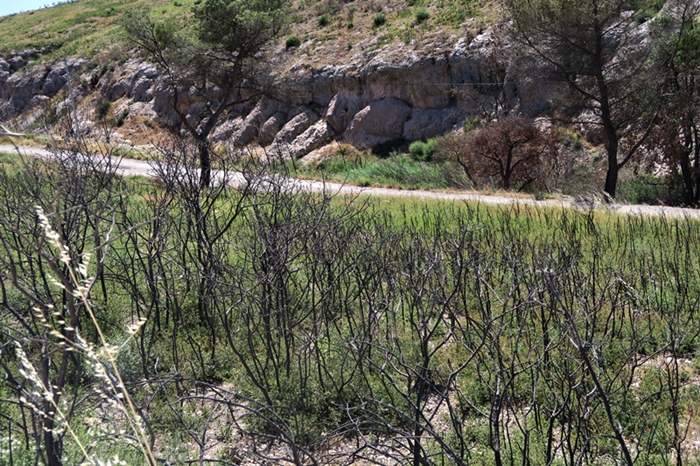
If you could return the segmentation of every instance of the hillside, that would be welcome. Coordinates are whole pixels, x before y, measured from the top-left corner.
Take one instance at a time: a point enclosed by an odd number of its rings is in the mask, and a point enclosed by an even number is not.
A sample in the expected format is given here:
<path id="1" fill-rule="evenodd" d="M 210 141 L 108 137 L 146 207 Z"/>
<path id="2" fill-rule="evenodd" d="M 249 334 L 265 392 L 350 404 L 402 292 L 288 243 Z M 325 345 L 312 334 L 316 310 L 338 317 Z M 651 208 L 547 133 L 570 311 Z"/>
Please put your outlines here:
<path id="1" fill-rule="evenodd" d="M 652 217 L 653 209 L 594 208 L 617 195 L 696 206 L 700 203 L 700 98 L 700 3 L 696 0 L 545 0 L 484 3 L 414 0 L 404 2 L 300 0 L 283 12 L 276 0 L 177 0 L 146 14 L 136 1 L 82 1 L 1 20 L 10 45 L 0 61 L 0 127 L 26 132 L 24 143 L 50 146 L 30 156 L 0 145 L 0 466 L 123 466 L 132 465 L 321 466 L 688 465 L 700 462 L 700 221 L 685 208 Z M 510 197 L 418 191 L 385 197 L 370 184 L 452 190 L 511 190 Z M 570 193 L 572 201 L 544 199 Z"/>
<path id="2" fill-rule="evenodd" d="M 433 94 L 444 101 L 445 89 L 439 88 L 464 79 L 459 70 L 455 76 L 445 75 L 444 70 L 431 71 L 443 76 L 432 77 L 430 68 L 415 70 L 412 76 L 403 76 L 399 81 L 391 77 L 374 77 L 390 68 L 398 74 L 412 67 L 425 67 L 425 61 L 465 52 L 469 41 L 496 17 L 497 8 L 481 6 L 472 1 L 457 0 L 449 2 L 382 2 L 370 1 L 342 2 L 325 0 L 316 2 L 302 1 L 292 3 L 286 29 L 272 46 L 275 74 L 286 81 L 277 88 L 292 85 L 296 91 L 280 90 L 280 96 L 290 109 L 303 106 L 326 107 L 333 96 L 319 95 L 340 90 L 356 93 L 357 83 L 349 83 L 354 74 L 389 89 L 372 92 L 379 97 L 383 94 L 403 100 L 402 91 L 391 87 L 413 86 L 410 105 L 425 108 L 445 107 L 444 103 L 431 101 L 429 97 L 421 103 L 419 93 Z M 147 5 L 141 1 L 84 0 L 41 10 L 2 18 L 4 35 L 0 37 L 0 52 L 9 64 L 2 65 L 3 71 L 13 73 L 21 64 L 23 73 L 27 73 L 35 62 L 61 73 L 60 59 L 65 56 L 84 60 L 73 72 L 81 71 L 80 84 L 83 104 L 99 98 L 118 103 L 119 97 L 112 88 L 128 86 L 129 101 L 142 103 L 143 95 L 132 95 L 133 83 L 123 83 L 130 79 L 135 80 L 140 61 L 134 62 L 132 46 L 118 23 L 123 13 Z M 37 81 L 46 76 L 44 69 L 39 69 L 40 76 L 32 81 L 33 90 L 22 89 L 23 83 L 8 82 L 1 98 L 12 100 L 15 94 L 29 94 L 28 98 L 44 95 L 54 100 L 63 83 L 51 84 L 48 94 Z M 194 1 L 161 2 L 153 11 L 164 19 L 189 17 Z M 36 105 L 12 101 L 6 117 L 26 116 Z M 299 37 L 300 45 L 289 50 L 285 46 L 285 37 Z M 158 118 L 172 124 L 173 115 L 165 115 L 165 108 L 155 108 Z M 355 104 L 365 106 L 375 97 L 364 96 Z M 17 123 L 21 129 L 27 129 L 29 124 L 20 117 Z M 468 73 L 479 73 L 478 66 L 470 63 Z M 383 17 L 381 26 L 373 24 L 375 15 Z M 151 104 L 142 114 L 149 117 L 154 109 Z M 243 119 L 251 108 L 241 110 Z M 314 94 L 310 99 L 299 94 Z M 136 143 L 147 142 L 136 137 Z"/>
<path id="3" fill-rule="evenodd" d="M 464 28 L 467 20 L 472 29 L 482 27 L 492 20 L 497 13 L 495 6 L 472 0 L 427 1 L 423 0 L 383 2 L 368 0 L 353 1 L 329 0 L 294 0 L 289 10 L 290 32 L 299 35 L 304 41 L 327 42 L 345 47 L 380 35 L 386 43 L 398 38 L 407 42 L 428 30 L 454 31 Z M 189 14 L 196 0 L 155 1 L 135 0 L 80 0 L 60 4 L 53 7 L 2 17 L 0 22 L 3 26 L 0 36 L 0 54 L 7 55 L 10 51 L 46 47 L 64 47 L 62 55 L 79 54 L 84 57 L 96 54 L 120 39 L 117 23 L 124 12 L 142 7 L 147 7 L 166 17 L 179 17 Z M 372 24 L 372 15 L 384 11 L 387 21 L 387 26 L 378 35 Z M 415 27 L 415 14 L 422 10 L 428 11 L 430 17 L 421 23 L 421 27 Z M 321 26 L 318 19 L 325 16 L 329 22 Z"/>
<path id="4" fill-rule="evenodd" d="M 553 125 L 563 162 L 538 170 L 548 175 L 532 184 L 526 176 L 518 187 L 579 195 L 602 190 L 606 168 L 599 124 L 584 113 L 571 116 L 559 101 L 567 99 L 564 81 L 513 41 L 501 2 L 460 0 L 360 1 L 300 0 L 291 2 L 286 13 L 286 26 L 265 51 L 273 84 L 257 95 L 242 95 L 240 101 L 227 106 L 225 118 L 218 118 L 207 138 L 215 150 L 234 148 L 276 154 L 288 159 L 301 159 L 306 167 L 345 151 L 362 151 L 368 158 L 406 152 L 413 141 L 427 141 L 512 114 L 538 120 L 539 127 Z M 155 21 L 173 21 L 185 30 L 193 22 L 192 10 L 201 0 L 148 3 L 135 0 L 83 0 L 41 10 L 2 18 L 0 77 L 0 119 L 16 130 L 28 132 L 40 140 L 65 134 L 71 127 L 66 72 L 62 57 L 67 56 L 78 99 L 81 134 L 129 146 L 145 147 L 159 140 L 165 132 L 186 133 L 186 127 L 199 128 L 208 120 L 206 100 L 191 89 L 176 111 L 159 69 L 139 54 L 119 23 L 124 13 L 148 6 Z M 458 166 L 462 157 L 448 139 L 438 144 L 436 159 L 454 163 L 449 179 L 413 182 L 408 179 L 389 179 L 381 183 L 398 186 L 503 188 L 503 182 L 494 182 L 491 173 L 480 183 Z M 646 34 L 646 20 L 658 13 L 663 5 L 656 0 L 623 1 L 625 10 L 633 13 L 629 37 Z M 673 189 L 660 188 L 646 193 L 633 186 L 628 191 L 632 202 L 679 202 Z M 640 127 L 619 126 L 615 138 L 624 140 L 634 132 L 645 131 Z M 632 162 L 647 167 L 655 162 L 652 148 Z M 361 175 L 362 183 L 379 181 L 379 176 Z M 341 151 L 327 147 L 330 142 L 344 145 Z M 419 166 L 418 171 L 436 170 L 437 166 Z M 433 155 L 413 157 L 421 164 Z M 621 123 L 636 118 L 619 115 Z M 348 173 L 338 173 L 339 179 L 348 179 Z M 688 204 L 696 195 L 686 194 Z M 608 176 L 612 166 L 608 155 Z"/>

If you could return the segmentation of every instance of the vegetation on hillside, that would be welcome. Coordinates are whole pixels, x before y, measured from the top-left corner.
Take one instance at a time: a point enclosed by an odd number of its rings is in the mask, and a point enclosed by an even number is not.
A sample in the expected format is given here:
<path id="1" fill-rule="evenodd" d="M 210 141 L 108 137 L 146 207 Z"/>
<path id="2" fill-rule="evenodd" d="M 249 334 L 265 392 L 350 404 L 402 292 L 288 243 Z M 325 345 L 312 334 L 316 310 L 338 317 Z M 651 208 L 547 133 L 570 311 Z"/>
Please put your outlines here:
<path id="1" fill-rule="evenodd" d="M 573 464 L 577 463 L 678 464 L 694 461 L 692 425 L 700 391 L 698 298 L 700 290 L 700 265 L 694 246 L 700 239 L 700 223 L 686 219 L 646 219 L 575 211 L 344 198 L 305 193 L 268 174 L 262 165 L 246 160 L 245 184 L 236 191 L 221 185 L 203 189 L 196 171 L 179 169 L 197 158 L 197 148 L 177 140 L 160 148 L 157 182 L 122 179 L 114 174 L 115 165 L 98 164 L 78 146 L 47 161 L 5 158 L 1 172 L 0 242 L 2 246 L 0 364 L 5 375 L 0 391 L 2 464 L 97 464 L 116 455 L 129 464 L 144 464 L 149 447 L 158 462 L 220 461 L 234 463 L 264 460 L 302 465 L 370 460 L 403 464 Z M 126 389 L 134 403 L 137 419 L 120 415 Z M 146 438 L 131 434 L 142 424 Z M 68 281 L 74 267 L 82 278 Z M 113 354 L 116 368 L 110 364 L 103 354 Z"/>
<path id="2" fill-rule="evenodd" d="M 201 140 L 173 135 L 154 145 L 154 179 L 125 179 L 116 174 L 121 152 L 75 138 L 47 159 L 0 157 L 0 457 L 0 465 L 271 464 L 552 465 L 607 464 L 650 465 L 698 463 L 697 408 L 700 398 L 700 222 L 689 219 L 623 217 L 595 212 L 334 196 L 307 192 L 283 176 L 291 162 L 223 150 L 210 152 L 219 174 L 203 183 Z M 649 165 L 666 166 L 668 179 L 679 179 L 686 203 L 698 202 L 698 125 L 694 109 L 697 31 L 693 3 L 680 2 L 649 29 L 656 41 L 635 75 L 621 81 L 607 53 L 568 55 L 564 84 L 575 89 L 569 110 L 592 105 L 602 113 L 604 155 L 571 126 L 554 127 L 514 116 L 517 107 L 502 99 L 507 81 L 489 82 L 497 102 L 489 115 L 464 122 L 463 131 L 411 144 L 406 154 L 368 155 L 344 145 L 314 168 L 292 164 L 292 169 L 369 183 L 383 177 L 386 183 L 554 190 L 597 181 L 633 159 L 617 154 L 647 150 Z M 413 0 L 392 11 L 369 1 L 362 20 L 344 2 L 301 0 L 294 5 L 298 12 L 316 11 L 307 19 L 290 17 L 292 28 L 303 24 L 322 32 L 364 28 L 387 32 L 386 36 L 465 19 L 451 16 L 473 2 Z M 231 30 L 208 22 L 188 48 L 204 44 L 207 58 L 220 58 L 217 41 Z M 658 11 L 657 1 L 634 3 L 634 15 L 610 15 L 621 26 L 647 20 Z M 195 0 L 194 17 L 249 1 Z M 105 135 L 119 119 L 107 101 L 95 104 Z M 186 85 L 189 69 L 173 67 L 173 93 Z M 647 96 L 629 81 L 656 75 Z M 146 32 L 173 40 L 176 31 L 150 24 Z M 295 30 L 296 37 L 279 47 L 298 48 L 309 37 Z M 564 36 L 567 17 L 547 26 Z M 196 55 L 188 57 L 212 72 L 217 68 Z M 261 25 L 260 17 L 246 11 L 247 25 Z M 522 20 L 548 13 L 528 8 Z M 75 35 L 91 41 L 90 30 L 76 28 Z M 179 1 L 163 8 L 164 14 L 185 6 Z M 110 5 L 106 0 L 60 6 Z M 518 4 L 540 9 L 551 1 Z M 57 28 L 42 40 L 63 35 Z M 645 182 L 625 188 L 643 191 Z M 533 33 L 525 21 L 520 33 Z M 562 122 L 570 113 L 554 112 Z"/>
<path id="3" fill-rule="evenodd" d="M 0 54 L 5 54 L 12 50 L 21 50 L 48 46 L 61 47 L 59 56 L 77 54 L 86 57 L 97 55 L 124 38 L 119 32 L 119 21 L 126 12 L 148 8 L 164 19 L 189 17 L 193 7 L 201 4 L 203 0 L 81 0 L 63 3 L 49 8 L 0 17 Z M 430 28 L 458 28 L 468 19 L 481 14 L 483 5 L 473 0 L 412 0 L 403 5 L 388 5 L 372 0 L 358 0 L 350 3 L 339 0 L 294 0 L 288 18 L 291 31 L 307 40 L 323 42 L 349 40 L 357 41 L 371 37 L 376 34 L 373 16 L 379 13 L 384 14 L 386 26 L 382 33 L 387 41 L 416 37 Z M 332 28 L 320 27 L 321 22 L 334 24 Z"/>
<path id="4" fill-rule="evenodd" d="M 284 35 L 278 23 L 267 37 L 275 49 L 312 60 L 315 53 L 333 44 L 333 55 L 356 54 L 353 44 L 362 43 L 366 52 L 390 42 L 405 42 L 440 31 L 473 37 L 487 26 L 503 25 L 503 19 L 514 21 L 509 31 L 499 26 L 488 36 L 502 44 L 483 62 L 490 82 L 475 89 L 494 100 L 477 118 L 484 122 L 515 117 L 521 112 L 519 93 L 512 93 L 514 74 L 529 72 L 518 67 L 529 49 L 550 64 L 541 77 L 559 95 L 546 116 L 560 128 L 543 136 L 558 140 L 557 148 L 539 159 L 543 164 L 530 170 L 533 176 L 511 185 L 508 166 L 486 169 L 484 161 L 501 158 L 478 143 L 476 135 L 445 135 L 431 157 L 401 156 L 376 164 L 380 172 L 396 161 L 407 161 L 396 166 L 408 176 L 392 182 L 394 175 L 374 177 L 357 174 L 363 184 L 378 182 L 410 187 L 410 179 L 418 181 L 414 187 L 463 187 L 463 176 L 469 178 L 469 186 L 481 189 L 526 189 L 587 195 L 588 185 L 582 190 L 560 183 L 562 173 L 585 172 L 598 179 L 600 154 L 604 154 L 605 176 L 596 190 L 603 188 L 611 198 L 694 205 L 700 197 L 694 103 L 696 95 L 693 77 L 696 73 L 696 6 L 687 0 L 672 0 L 662 12 L 659 0 L 606 0 L 600 4 L 580 3 L 574 8 L 555 2 L 494 2 L 413 0 L 389 5 L 374 1 L 298 0 L 286 2 Z M 149 17 L 150 26 L 171 24 L 146 37 L 172 40 L 170 44 L 156 40 L 149 57 L 170 71 L 170 91 L 186 100 L 182 90 L 195 83 L 209 110 L 200 120 L 189 122 L 177 101 L 174 106 L 184 126 L 202 147 L 200 165 L 208 172 L 209 133 L 234 102 L 230 98 L 218 103 L 218 89 L 231 89 L 214 71 L 223 56 L 210 47 L 226 34 L 203 34 L 201 13 L 209 2 L 191 0 L 149 5 L 151 13 L 145 14 L 140 1 L 85 0 L 0 19 L 7 24 L 2 42 L 4 50 L 43 45 L 56 47 L 51 57 L 74 53 L 93 57 L 92 67 L 102 58 L 123 62 L 131 42 L 117 24 L 127 22 L 133 40 L 136 27 Z M 586 133 L 587 144 L 576 160 L 558 133 Z M 645 172 L 655 189 L 638 188 L 640 171 Z M 466 163 L 465 157 L 475 140 L 482 154 Z M 639 43 L 638 25 L 646 22 L 649 41 Z M 125 122 L 127 108 L 113 119 L 119 127 Z M 418 167 L 427 173 L 423 180 L 411 174 Z M 464 173 L 458 173 L 444 159 L 460 165 Z M 379 154 L 401 147 L 400 141 L 389 149 L 377 148 Z M 129 19 L 121 19 L 126 11 L 137 12 Z M 101 65 L 97 80 L 108 69 Z M 237 71 L 235 82 L 241 83 L 243 76 Z M 556 181 L 548 180 L 553 168 Z M 207 71 L 194 77 L 193 70 Z M 230 60 L 229 72 L 237 66 Z M 176 55 L 172 50 L 188 51 Z M 142 46 L 148 41 L 136 40 Z"/>

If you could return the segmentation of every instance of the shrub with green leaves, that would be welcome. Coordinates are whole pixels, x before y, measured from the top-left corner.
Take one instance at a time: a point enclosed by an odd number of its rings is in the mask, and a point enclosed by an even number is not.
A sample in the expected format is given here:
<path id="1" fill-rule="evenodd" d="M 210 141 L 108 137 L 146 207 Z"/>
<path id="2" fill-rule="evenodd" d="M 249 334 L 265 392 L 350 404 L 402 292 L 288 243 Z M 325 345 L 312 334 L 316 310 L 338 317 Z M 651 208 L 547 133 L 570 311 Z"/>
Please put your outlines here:
<path id="1" fill-rule="evenodd" d="M 98 103 L 97 108 L 97 115 L 100 120 L 104 120 L 109 114 L 111 110 L 112 104 L 112 102 L 108 100 L 102 100 Z"/>
<path id="2" fill-rule="evenodd" d="M 325 15 L 321 15 L 318 19 L 318 26 L 320 27 L 324 27 L 330 24 L 330 18 L 327 16 L 329 15 L 323 14 Z"/>
<path id="3" fill-rule="evenodd" d="M 415 141 L 409 145 L 409 152 L 414 160 L 421 161 L 430 161 L 436 150 L 436 140 L 432 138 L 425 142 L 421 141 Z"/>
<path id="4" fill-rule="evenodd" d="M 113 123 L 114 126 L 119 127 L 123 126 L 124 123 L 129 114 L 129 109 L 124 109 L 123 111 L 118 114 Z"/>
<path id="5" fill-rule="evenodd" d="M 285 45 L 286 49 L 287 49 L 294 47 L 298 47 L 301 43 L 301 39 L 296 35 L 291 35 L 287 37 L 285 41 Z"/>
<path id="6" fill-rule="evenodd" d="M 385 24 L 386 22 L 386 16 L 384 13 L 380 12 L 373 15 L 372 20 L 375 27 L 379 27 Z"/>
<path id="7" fill-rule="evenodd" d="M 420 8 L 416 11 L 415 16 L 415 20 L 417 24 L 421 24 L 422 23 L 430 18 L 430 13 L 424 8 Z"/>

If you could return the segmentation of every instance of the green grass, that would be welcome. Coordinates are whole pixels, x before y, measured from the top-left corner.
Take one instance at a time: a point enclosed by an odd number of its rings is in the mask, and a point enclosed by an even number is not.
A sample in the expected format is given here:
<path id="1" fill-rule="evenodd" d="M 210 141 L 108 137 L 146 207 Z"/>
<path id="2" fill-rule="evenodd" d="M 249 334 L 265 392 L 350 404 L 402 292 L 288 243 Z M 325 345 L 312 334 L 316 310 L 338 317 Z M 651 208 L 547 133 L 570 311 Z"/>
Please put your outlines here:
<path id="1" fill-rule="evenodd" d="M 144 7 L 152 9 L 156 15 L 184 19 L 199 0 L 82 0 L 78 2 L 63 3 L 48 8 L 6 16 L 0 18 L 0 54 L 6 54 L 10 51 L 49 46 L 59 49 L 46 59 L 59 58 L 65 55 L 78 55 L 89 58 L 100 54 L 125 40 L 117 23 L 126 11 Z M 394 11 L 375 11 L 367 1 L 349 5 L 335 5 L 332 15 L 326 12 L 321 3 L 304 0 L 293 0 L 290 10 L 291 22 L 303 29 L 299 34 L 309 40 L 320 38 L 334 40 L 336 36 L 343 44 L 348 43 L 339 30 L 328 33 L 324 26 L 330 22 L 331 17 L 343 18 L 345 25 L 352 23 L 354 31 L 360 30 L 366 38 L 373 37 L 377 31 L 372 29 L 381 26 L 389 41 L 413 36 L 412 30 L 416 23 L 424 23 L 436 10 L 438 23 L 445 28 L 457 29 L 467 17 L 482 14 L 482 10 L 488 7 L 473 0 L 439 0 L 411 2 L 412 6 Z M 361 19 L 365 27 L 357 29 Z"/>
<path id="2" fill-rule="evenodd" d="M 407 154 L 398 154 L 394 153 L 387 158 L 383 158 L 368 154 L 338 155 L 328 158 L 314 167 L 305 167 L 299 170 L 301 175 L 326 178 L 330 180 L 345 182 L 362 186 L 375 186 L 408 189 L 439 189 L 462 188 L 468 185 L 468 181 L 460 168 L 449 163 L 434 163 L 419 161 Z"/>
<path id="3" fill-rule="evenodd" d="M 53 7 L 7 16 L 0 18 L 0 54 L 5 54 L 12 50 L 20 50 L 50 46 L 61 49 L 47 58 L 59 58 L 65 55 L 78 55 L 90 58 L 94 55 L 102 53 L 107 47 L 122 38 L 118 22 L 124 13 L 135 8 L 146 7 L 154 8 L 164 16 L 181 15 L 191 9 L 195 0 L 182 0 L 180 7 L 167 0 L 85 0 L 74 3 L 62 3 Z"/>
<path id="4" fill-rule="evenodd" d="M 452 201 L 363 197 L 354 201 L 278 191 L 252 193 L 244 215 L 238 217 L 216 242 L 217 273 L 209 311 L 216 314 L 216 325 L 207 324 L 197 310 L 197 273 L 201 252 L 193 228 L 205 228 L 207 238 L 216 237 L 241 194 L 229 190 L 219 199 L 208 198 L 216 191 L 204 190 L 188 200 L 158 183 L 131 178 L 118 186 L 119 201 L 101 222 L 115 228 L 106 261 L 108 301 L 97 287 L 92 296 L 114 344 L 124 341 L 123 322 L 129 322 L 137 312 L 150 318 L 136 347 L 127 347 L 120 363 L 125 377 L 138 381 L 157 364 L 160 377 L 167 378 L 171 370 L 183 376 L 219 382 L 266 406 L 265 412 L 279 415 L 300 445 L 313 445 L 326 433 L 347 425 L 348 417 L 362 415 L 370 424 L 380 417 L 397 436 L 410 431 L 409 410 L 414 371 L 426 364 L 421 358 L 425 347 L 431 350 L 427 367 L 437 379 L 477 354 L 452 383 L 469 402 L 458 409 L 460 425 L 467 426 L 471 451 L 484 453 L 484 465 L 492 464 L 482 412 L 488 412 L 495 364 L 512 362 L 525 370 L 517 372 L 504 400 L 518 414 L 523 406 L 548 412 L 555 387 L 539 385 L 566 380 L 567 363 L 579 367 L 560 308 L 566 304 L 587 329 L 597 347 L 596 370 L 618 387 L 629 345 L 635 345 L 633 355 L 654 354 L 667 346 L 668 320 L 674 313 L 687 319 L 688 330 L 700 329 L 693 310 L 700 283 L 698 256 L 694 249 L 700 241 L 700 223 L 691 220 L 649 219 L 605 213 L 514 205 L 499 207 Z M 186 390 L 187 381 L 178 386 L 156 383 L 158 395 L 136 394 L 149 402 L 148 411 L 152 427 L 161 439 L 181 439 L 182 449 L 161 454 L 191 460 L 185 445 L 187 429 L 203 430 L 208 406 L 193 402 L 171 403 Z M 650 438 L 640 417 L 621 414 L 647 412 L 645 401 L 616 389 L 610 395 L 628 435 L 664 446 L 663 437 Z M 590 455 L 605 455 L 613 446 L 596 397 L 588 398 L 584 407 L 593 413 L 586 433 L 596 440 Z M 35 200 L 7 194 L 9 207 L 1 215 L 29 212 Z M 362 162 L 380 172 L 388 162 L 420 167 L 420 163 L 405 155 Z M 541 465 L 545 430 L 534 432 L 529 457 Z M 347 158 L 329 160 L 326 168 L 350 174 L 360 163 Z M 277 435 L 264 418 L 246 420 L 247 426 L 267 435 Z M 679 351 L 692 358 L 700 345 L 689 333 Z M 40 195 L 52 203 L 62 194 L 42 185 Z M 556 270 L 556 294 L 545 285 L 549 271 Z M 10 176 L 2 186 L 6 194 L 25 192 L 11 189 L 14 178 Z M 0 234 L 9 235 L 8 225 L 23 224 L 12 219 L 0 224 Z M 13 404 L 1 402 L 0 411 L 14 418 Z M 204 217 L 193 223 L 194 205 L 204 207 Z M 0 319 L 12 321 L 13 316 L 0 306 Z M 369 337 L 371 351 L 355 351 Z M 668 421 L 660 412 L 654 422 L 666 426 Z M 473 340 L 484 329 L 485 346 Z M 13 163 L 13 156 L 0 156 L 0 164 Z M 162 206 L 157 220 L 152 220 L 153 207 Z M 22 247 L 23 241 L 12 241 L 2 247 Z M 253 361 L 258 368 L 249 373 L 243 367 Z M 590 390 L 574 391 L 569 396 L 585 396 Z M 92 238 L 91 226 L 85 226 L 84 237 Z M 574 369 L 576 377 L 587 377 L 587 372 Z M 437 327 L 434 333 L 425 332 L 425 325 Z M 575 421 L 583 418 L 583 411 L 571 416 Z M 90 389 L 87 381 L 75 394 Z M 158 291 L 153 301 L 147 300 L 154 288 Z M 649 382 L 647 392 L 660 390 Z M 549 373 L 532 373 L 548 366 Z M 23 310 L 21 298 L 12 302 Z"/>

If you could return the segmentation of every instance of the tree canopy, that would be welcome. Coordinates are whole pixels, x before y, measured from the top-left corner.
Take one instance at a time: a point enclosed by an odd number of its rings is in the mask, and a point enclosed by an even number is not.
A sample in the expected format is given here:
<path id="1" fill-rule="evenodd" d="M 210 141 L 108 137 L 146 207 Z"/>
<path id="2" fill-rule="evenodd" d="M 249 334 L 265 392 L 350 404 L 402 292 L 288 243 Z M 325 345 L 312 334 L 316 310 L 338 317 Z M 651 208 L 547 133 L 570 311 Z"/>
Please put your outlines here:
<path id="1" fill-rule="evenodd" d="M 223 113 L 243 98 L 240 91 L 244 88 L 261 91 L 259 71 L 265 60 L 262 54 L 266 45 L 279 34 L 285 23 L 284 13 L 288 0 L 207 0 L 193 8 L 193 21 L 185 25 L 157 20 L 148 12 L 134 11 L 124 19 L 124 26 L 135 45 L 160 67 L 170 90 L 173 109 L 178 116 L 183 126 L 200 147 L 201 186 L 209 186 L 211 179 L 211 162 L 208 138 Z M 204 103 L 205 111 L 199 121 L 195 121 L 187 115 L 187 105 L 194 100 Z"/>
<path id="2" fill-rule="evenodd" d="M 552 70 L 553 79 L 568 86 L 575 98 L 568 106 L 571 120 L 584 113 L 592 114 L 596 123 L 601 126 L 607 154 L 607 170 L 605 190 L 611 197 L 615 197 L 619 170 L 630 161 L 649 134 L 656 115 L 654 99 L 661 84 L 648 71 L 650 60 L 650 48 L 634 14 L 635 5 L 626 0 L 506 0 L 505 4 L 513 20 L 516 37 Z"/>
<path id="3" fill-rule="evenodd" d="M 655 70 L 663 79 L 662 113 L 655 131 L 649 145 L 655 149 L 660 149 L 665 164 L 672 173 L 680 173 L 680 183 L 683 193 L 683 202 L 688 205 L 697 205 L 700 200 L 700 120 L 697 108 L 700 98 L 700 89 L 697 82 L 697 76 L 700 71 L 700 23 L 696 20 L 700 11 L 700 6 L 694 0 L 675 0 L 670 2 L 665 10 L 665 14 L 656 20 L 651 34 L 656 38 L 655 55 Z"/>

